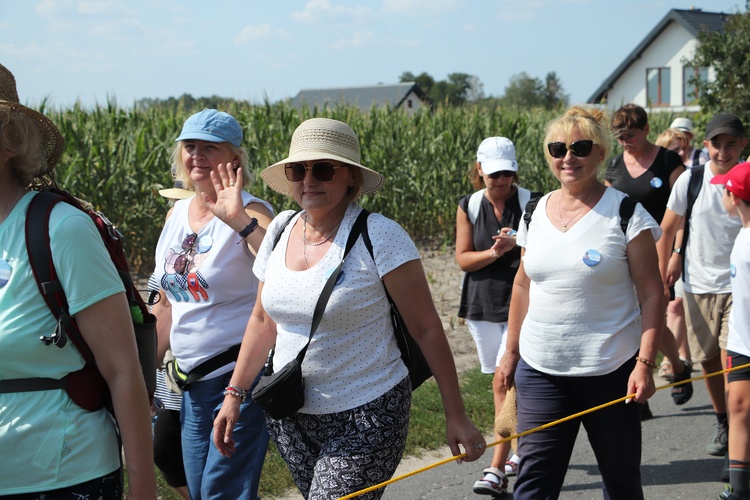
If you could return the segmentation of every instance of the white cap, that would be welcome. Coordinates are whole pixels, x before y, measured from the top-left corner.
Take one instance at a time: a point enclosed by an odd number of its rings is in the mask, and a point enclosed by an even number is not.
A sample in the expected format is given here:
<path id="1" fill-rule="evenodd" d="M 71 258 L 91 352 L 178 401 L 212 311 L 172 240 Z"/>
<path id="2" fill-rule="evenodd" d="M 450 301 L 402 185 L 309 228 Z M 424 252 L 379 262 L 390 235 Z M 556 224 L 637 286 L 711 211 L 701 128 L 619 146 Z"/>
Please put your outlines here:
<path id="1" fill-rule="evenodd" d="M 509 139 L 502 137 L 489 137 L 482 141 L 477 152 L 477 161 L 481 166 L 483 172 L 487 175 L 503 170 L 517 172 L 518 167 L 515 148 L 513 144 Z"/>
<path id="2" fill-rule="evenodd" d="M 694 135 L 693 126 L 691 120 L 683 117 L 679 117 L 674 119 L 670 127 L 671 128 L 677 129 Z"/>

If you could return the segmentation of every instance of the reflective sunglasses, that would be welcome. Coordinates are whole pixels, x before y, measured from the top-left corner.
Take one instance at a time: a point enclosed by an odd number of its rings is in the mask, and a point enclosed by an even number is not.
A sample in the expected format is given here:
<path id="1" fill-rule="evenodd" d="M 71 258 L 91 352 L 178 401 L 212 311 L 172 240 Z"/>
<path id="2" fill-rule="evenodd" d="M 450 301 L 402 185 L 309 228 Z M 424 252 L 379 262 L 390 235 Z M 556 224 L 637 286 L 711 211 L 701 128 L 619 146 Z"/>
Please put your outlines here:
<path id="1" fill-rule="evenodd" d="M 490 174 L 485 174 L 489 178 L 494 180 L 499 178 L 500 177 L 510 178 L 514 176 L 516 172 L 505 170 L 499 170 L 501 171 L 494 172 Z"/>
<path id="2" fill-rule="evenodd" d="M 336 165 L 330 161 L 318 161 L 313 163 L 309 168 L 304 163 L 298 162 L 289 163 L 285 165 L 285 174 L 287 179 L 292 182 L 303 182 L 307 170 L 310 169 L 315 180 L 319 182 L 331 182 L 334 178 L 335 170 L 343 167 L 343 165 Z"/>
<path id="3" fill-rule="evenodd" d="M 548 151 L 553 158 L 564 158 L 569 150 L 577 157 L 586 157 L 590 154 L 595 143 L 591 140 L 580 140 L 570 144 L 569 146 L 562 142 L 551 142 L 547 144 Z"/>

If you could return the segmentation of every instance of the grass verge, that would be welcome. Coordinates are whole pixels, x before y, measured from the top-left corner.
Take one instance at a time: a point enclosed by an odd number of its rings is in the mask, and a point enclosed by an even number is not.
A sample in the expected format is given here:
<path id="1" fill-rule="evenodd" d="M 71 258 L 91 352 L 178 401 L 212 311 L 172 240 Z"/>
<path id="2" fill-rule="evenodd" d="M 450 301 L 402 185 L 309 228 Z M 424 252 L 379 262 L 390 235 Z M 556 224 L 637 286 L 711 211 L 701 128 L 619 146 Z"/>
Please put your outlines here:
<path id="1" fill-rule="evenodd" d="M 409 433 L 407 439 L 405 454 L 409 456 L 418 455 L 422 449 L 436 449 L 445 444 L 445 420 L 439 391 L 435 382 L 431 379 L 414 392 L 411 410 Z M 494 408 L 490 375 L 482 374 L 478 367 L 463 373 L 460 378 L 461 389 L 468 416 L 484 434 L 491 432 L 494 421 Z M 290 473 L 277 451 L 275 445 L 271 441 L 266 457 L 262 474 L 259 494 L 263 498 L 274 498 L 295 487 Z M 168 500 L 179 500 L 179 498 L 163 480 L 157 471 L 158 489 L 158 498 Z"/>

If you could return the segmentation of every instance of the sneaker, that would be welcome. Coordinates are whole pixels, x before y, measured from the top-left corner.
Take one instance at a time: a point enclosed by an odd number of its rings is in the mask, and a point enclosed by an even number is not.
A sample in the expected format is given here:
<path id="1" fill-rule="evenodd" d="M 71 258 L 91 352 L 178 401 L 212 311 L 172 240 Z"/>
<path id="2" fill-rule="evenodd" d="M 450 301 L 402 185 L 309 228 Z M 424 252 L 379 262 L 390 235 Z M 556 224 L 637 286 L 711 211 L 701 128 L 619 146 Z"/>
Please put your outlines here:
<path id="1" fill-rule="evenodd" d="M 692 382 L 687 382 L 671 388 L 671 395 L 675 404 L 678 405 L 682 405 L 686 403 L 691 399 L 694 390 L 693 387 Z M 672 382 L 680 382 L 691 378 L 692 368 L 692 364 L 688 362 L 684 362 L 684 370 L 679 374 L 673 375 Z"/>
<path id="2" fill-rule="evenodd" d="M 750 497 L 746 496 L 741 496 L 734 492 L 730 485 L 725 485 L 725 490 L 719 495 L 718 500 L 750 500 Z"/>
<path id="3" fill-rule="evenodd" d="M 505 474 L 498 469 L 493 467 L 488 467 L 482 472 L 486 475 L 481 479 L 475 482 L 473 486 L 473 492 L 482 495 L 489 495 L 494 498 L 498 498 L 508 494 L 508 480 Z"/>
<path id="4" fill-rule="evenodd" d="M 512 453 L 511 457 L 507 460 L 504 469 L 506 476 L 513 476 L 517 475 L 518 467 L 519 462 L 520 464 L 520 457 L 514 453 Z"/>
<path id="5" fill-rule="evenodd" d="M 715 423 L 717 430 L 714 439 L 705 447 L 709 455 L 722 457 L 727 453 L 728 429 L 728 424 L 725 420 L 723 423 Z"/>

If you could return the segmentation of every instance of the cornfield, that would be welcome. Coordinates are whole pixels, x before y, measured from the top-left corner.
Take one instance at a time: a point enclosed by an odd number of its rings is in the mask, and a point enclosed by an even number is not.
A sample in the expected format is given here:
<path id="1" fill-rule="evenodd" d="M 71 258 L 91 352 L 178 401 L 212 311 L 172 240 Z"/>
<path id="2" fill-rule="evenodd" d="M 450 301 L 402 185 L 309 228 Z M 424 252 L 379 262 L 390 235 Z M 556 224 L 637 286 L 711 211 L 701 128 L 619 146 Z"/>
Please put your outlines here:
<path id="1" fill-rule="evenodd" d="M 313 116 L 329 117 L 348 123 L 360 137 L 363 164 L 383 174 L 387 180 L 384 188 L 360 201 L 370 211 L 379 212 L 399 222 L 420 245 L 441 246 L 454 242 L 455 214 L 459 197 L 473 190 L 466 174 L 476 157 L 476 148 L 488 136 L 506 136 L 515 143 L 519 164 L 519 184 L 535 191 L 547 192 L 558 184 L 547 167 L 542 148 L 545 125 L 560 113 L 540 110 L 526 112 L 474 106 L 439 108 L 412 116 L 382 108 L 364 112 L 352 107 L 298 110 L 281 103 L 257 105 L 231 101 L 219 107 L 236 117 L 245 129 L 244 146 L 249 154 L 251 168 L 259 181 L 249 189 L 253 194 L 269 201 L 277 211 L 295 207 L 294 201 L 269 190 L 257 175 L 265 167 L 286 156 L 293 131 L 304 120 Z M 125 238 L 129 259 L 136 273 L 150 273 L 153 269 L 155 248 L 168 206 L 157 190 L 172 186 L 170 151 L 185 119 L 196 110 L 173 110 L 157 107 L 142 109 L 124 109 L 110 103 L 90 109 L 78 107 L 44 112 L 57 124 L 66 140 L 66 150 L 56 169 L 58 183 L 73 194 L 90 202 L 115 222 Z M 665 113 L 651 118 L 651 129 L 657 132 L 667 127 L 672 116 Z"/>

